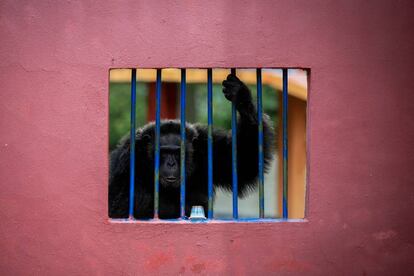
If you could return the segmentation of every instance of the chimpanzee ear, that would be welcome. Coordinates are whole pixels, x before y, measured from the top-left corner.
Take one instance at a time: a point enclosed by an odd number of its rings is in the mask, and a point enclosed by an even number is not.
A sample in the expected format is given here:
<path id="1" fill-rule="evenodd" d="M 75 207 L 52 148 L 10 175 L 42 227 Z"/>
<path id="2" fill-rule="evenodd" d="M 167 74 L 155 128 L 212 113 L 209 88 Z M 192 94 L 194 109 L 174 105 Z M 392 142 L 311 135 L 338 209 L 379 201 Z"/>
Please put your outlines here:
<path id="1" fill-rule="evenodd" d="M 188 138 L 190 142 L 191 142 L 193 146 L 197 147 L 197 146 L 200 142 L 200 138 L 198 134 L 193 134 L 195 135 L 190 135 L 192 136 Z"/>
<path id="2" fill-rule="evenodd" d="M 149 145 L 147 144 L 151 143 L 152 139 L 150 134 L 146 133 L 147 134 L 140 133 L 136 135 L 136 138 L 137 142 L 141 147 L 144 146 Z"/>
<path id="3" fill-rule="evenodd" d="M 146 141 L 151 141 L 152 137 L 152 136 L 148 134 L 144 134 L 142 137 L 143 140 Z"/>
<path id="4" fill-rule="evenodd" d="M 147 134 L 140 134 L 137 140 L 136 151 L 141 153 L 143 158 L 151 159 L 151 157 L 153 154 L 153 150 L 154 148 L 153 143 L 153 139 L 152 135 L 147 133 Z"/>
<path id="5" fill-rule="evenodd" d="M 143 144 L 147 144 L 152 142 L 152 136 L 148 134 L 143 134 L 140 139 Z"/>

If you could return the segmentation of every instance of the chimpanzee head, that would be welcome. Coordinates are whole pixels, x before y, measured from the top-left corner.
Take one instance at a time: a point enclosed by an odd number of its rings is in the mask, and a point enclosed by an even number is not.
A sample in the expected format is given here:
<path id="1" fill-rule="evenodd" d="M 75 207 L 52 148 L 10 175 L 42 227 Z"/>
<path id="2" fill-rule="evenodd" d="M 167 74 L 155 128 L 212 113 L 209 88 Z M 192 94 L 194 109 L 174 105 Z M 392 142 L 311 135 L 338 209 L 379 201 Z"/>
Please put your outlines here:
<path id="1" fill-rule="evenodd" d="M 180 125 L 175 121 L 164 121 L 161 123 L 160 134 L 160 145 L 159 182 L 161 187 L 168 188 L 179 188 L 181 183 L 181 144 Z M 142 130 L 141 137 L 143 145 L 140 147 L 146 149 L 147 159 L 142 161 L 146 164 L 148 171 L 144 173 L 147 173 L 153 176 L 155 164 L 154 152 L 155 150 L 155 131 L 154 126 L 152 123 L 150 126 Z M 190 124 L 186 124 L 186 131 L 185 155 L 186 163 L 186 176 L 189 177 L 194 170 L 193 153 L 193 143 L 197 135 L 197 130 Z"/>

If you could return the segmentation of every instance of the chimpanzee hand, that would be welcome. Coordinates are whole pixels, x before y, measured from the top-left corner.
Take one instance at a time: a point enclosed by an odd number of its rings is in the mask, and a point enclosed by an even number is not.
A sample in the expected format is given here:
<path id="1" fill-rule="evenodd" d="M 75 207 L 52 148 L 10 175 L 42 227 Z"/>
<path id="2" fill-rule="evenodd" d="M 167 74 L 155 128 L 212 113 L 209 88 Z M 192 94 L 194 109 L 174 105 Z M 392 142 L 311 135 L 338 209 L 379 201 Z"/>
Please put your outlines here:
<path id="1" fill-rule="evenodd" d="M 223 92 L 225 97 L 230 101 L 236 104 L 236 108 L 241 112 L 248 106 L 252 103 L 252 99 L 250 91 L 246 85 L 239 79 L 233 74 L 229 74 L 226 80 L 224 80 L 222 84 L 223 86 Z"/>

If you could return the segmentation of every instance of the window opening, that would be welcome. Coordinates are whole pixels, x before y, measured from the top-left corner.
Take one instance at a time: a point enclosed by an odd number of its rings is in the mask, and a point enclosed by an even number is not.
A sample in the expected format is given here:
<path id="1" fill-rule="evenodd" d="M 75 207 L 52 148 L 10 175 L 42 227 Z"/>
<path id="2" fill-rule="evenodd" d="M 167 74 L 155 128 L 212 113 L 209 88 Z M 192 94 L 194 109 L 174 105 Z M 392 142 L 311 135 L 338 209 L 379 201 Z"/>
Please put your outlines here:
<path id="1" fill-rule="evenodd" d="M 138 69 L 138 74 L 136 69 L 111 69 L 110 74 L 110 90 L 115 85 L 129 83 L 126 76 L 129 72 L 130 99 L 129 142 L 124 137 L 124 143 L 128 144 L 128 157 L 118 155 L 116 161 L 111 154 L 110 197 L 109 201 L 110 217 L 131 221 L 136 221 L 137 203 L 148 200 L 153 202 L 153 220 L 159 220 L 160 208 L 168 208 L 168 204 L 160 205 L 160 160 L 161 150 L 160 146 L 161 130 L 161 105 L 166 103 L 161 98 L 169 94 L 162 92 L 162 86 L 166 83 L 180 83 L 180 99 L 179 103 L 180 117 L 177 121 L 179 125 L 179 182 L 179 198 L 170 199 L 179 202 L 179 214 L 176 219 L 181 222 L 189 219 L 189 208 L 193 206 L 191 215 L 198 219 L 205 215 L 208 221 L 218 218 L 214 214 L 214 197 L 217 192 L 214 181 L 214 169 L 215 158 L 214 151 L 213 94 L 213 69 L 188 69 L 190 73 L 190 85 L 197 82 L 197 76 L 206 71 L 207 95 L 207 120 L 206 135 L 207 182 L 206 204 L 185 205 L 188 198 L 187 179 L 187 144 L 188 134 L 186 128 L 188 123 L 186 117 L 187 101 L 187 69 L 183 68 L 178 71 L 181 78 L 177 79 L 177 69 L 155 69 L 155 79 L 148 78 L 150 69 Z M 289 97 L 296 97 L 305 102 L 301 125 L 306 125 L 307 76 L 305 70 L 271 69 L 256 68 L 255 72 L 256 82 L 256 96 L 251 88 L 252 97 L 256 99 L 257 137 L 257 145 L 248 145 L 252 147 L 257 147 L 257 185 L 253 185 L 258 191 L 258 216 L 252 219 L 268 220 L 269 216 L 265 212 L 265 172 L 263 114 L 263 86 L 262 75 L 265 70 L 265 78 L 272 80 L 271 75 L 281 71 L 281 78 L 275 78 L 274 82 L 281 81 L 280 89 L 273 89 L 273 94 L 280 91 L 282 105 L 280 114 L 275 121 L 278 135 L 282 132 L 281 139 L 281 148 L 277 156 L 281 167 L 278 171 L 282 174 L 282 183 L 273 182 L 282 192 L 280 198 L 274 197 L 277 205 L 281 205 L 280 215 L 271 217 L 286 219 L 293 216 L 289 216 L 288 191 L 289 160 L 288 141 L 288 125 L 293 124 L 289 120 Z M 155 114 L 153 152 L 154 156 L 153 199 L 142 198 L 149 195 L 140 194 L 136 181 L 140 173 L 137 169 L 137 164 L 141 160 L 136 160 L 138 148 L 136 141 L 137 136 L 141 130 L 137 125 L 137 119 L 142 126 L 144 120 L 137 115 L 137 83 L 140 95 L 138 103 L 141 106 L 145 99 L 142 95 L 145 90 L 148 98 L 149 85 L 155 83 Z M 238 131 L 238 110 L 236 106 L 236 101 L 231 101 L 231 167 L 232 221 L 246 221 L 239 217 L 239 185 L 240 161 L 237 154 L 245 149 L 237 147 L 238 138 L 243 130 Z M 112 137 L 112 130 L 116 128 L 117 121 L 113 121 L 114 108 L 118 105 L 113 94 L 117 91 L 110 91 L 110 143 L 112 149 L 117 139 Z M 114 176 L 120 169 L 124 169 L 123 176 L 127 170 L 128 180 L 128 190 L 123 187 L 111 187 Z M 239 76 L 242 81 L 244 76 L 252 76 L 253 70 L 238 70 L 230 69 L 231 75 Z M 111 210 L 115 205 L 121 209 L 127 205 L 128 214 L 114 214 Z M 293 76 L 301 74 L 302 78 L 289 82 L 289 71 L 294 71 Z M 113 170 L 115 162 L 124 162 L 128 167 L 117 168 L 117 172 Z M 137 79 L 141 72 L 146 72 L 142 84 Z M 293 83 L 294 94 L 289 94 L 289 83 Z M 219 72 L 221 76 L 226 76 L 225 69 L 214 69 Z M 305 178 L 303 179 L 303 209 L 304 205 Z M 166 80 L 162 81 L 162 72 L 166 72 Z M 306 158 L 301 165 L 305 170 L 306 164 Z M 240 77 L 238 71 L 243 71 Z M 148 84 L 144 88 L 143 83 Z M 281 128 L 279 123 L 281 118 Z M 306 156 L 302 151 L 302 156 Z"/>

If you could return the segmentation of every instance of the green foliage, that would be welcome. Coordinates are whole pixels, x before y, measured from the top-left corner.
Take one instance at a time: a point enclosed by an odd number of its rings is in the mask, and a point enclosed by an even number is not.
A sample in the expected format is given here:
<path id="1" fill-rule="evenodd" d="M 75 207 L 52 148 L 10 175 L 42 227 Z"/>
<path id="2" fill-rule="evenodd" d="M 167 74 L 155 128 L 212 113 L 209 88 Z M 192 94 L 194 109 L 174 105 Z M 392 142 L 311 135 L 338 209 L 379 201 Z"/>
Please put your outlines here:
<path id="1" fill-rule="evenodd" d="M 109 144 L 110 150 L 114 148 L 118 142 L 120 138 L 127 134 L 130 128 L 130 112 L 131 108 L 130 91 L 130 83 L 110 83 L 109 103 L 110 107 L 109 116 L 109 134 L 110 139 Z M 148 88 L 146 84 L 141 83 L 137 83 L 137 87 L 136 100 L 137 104 L 136 115 L 137 128 L 146 124 L 147 118 L 147 104 Z"/>

